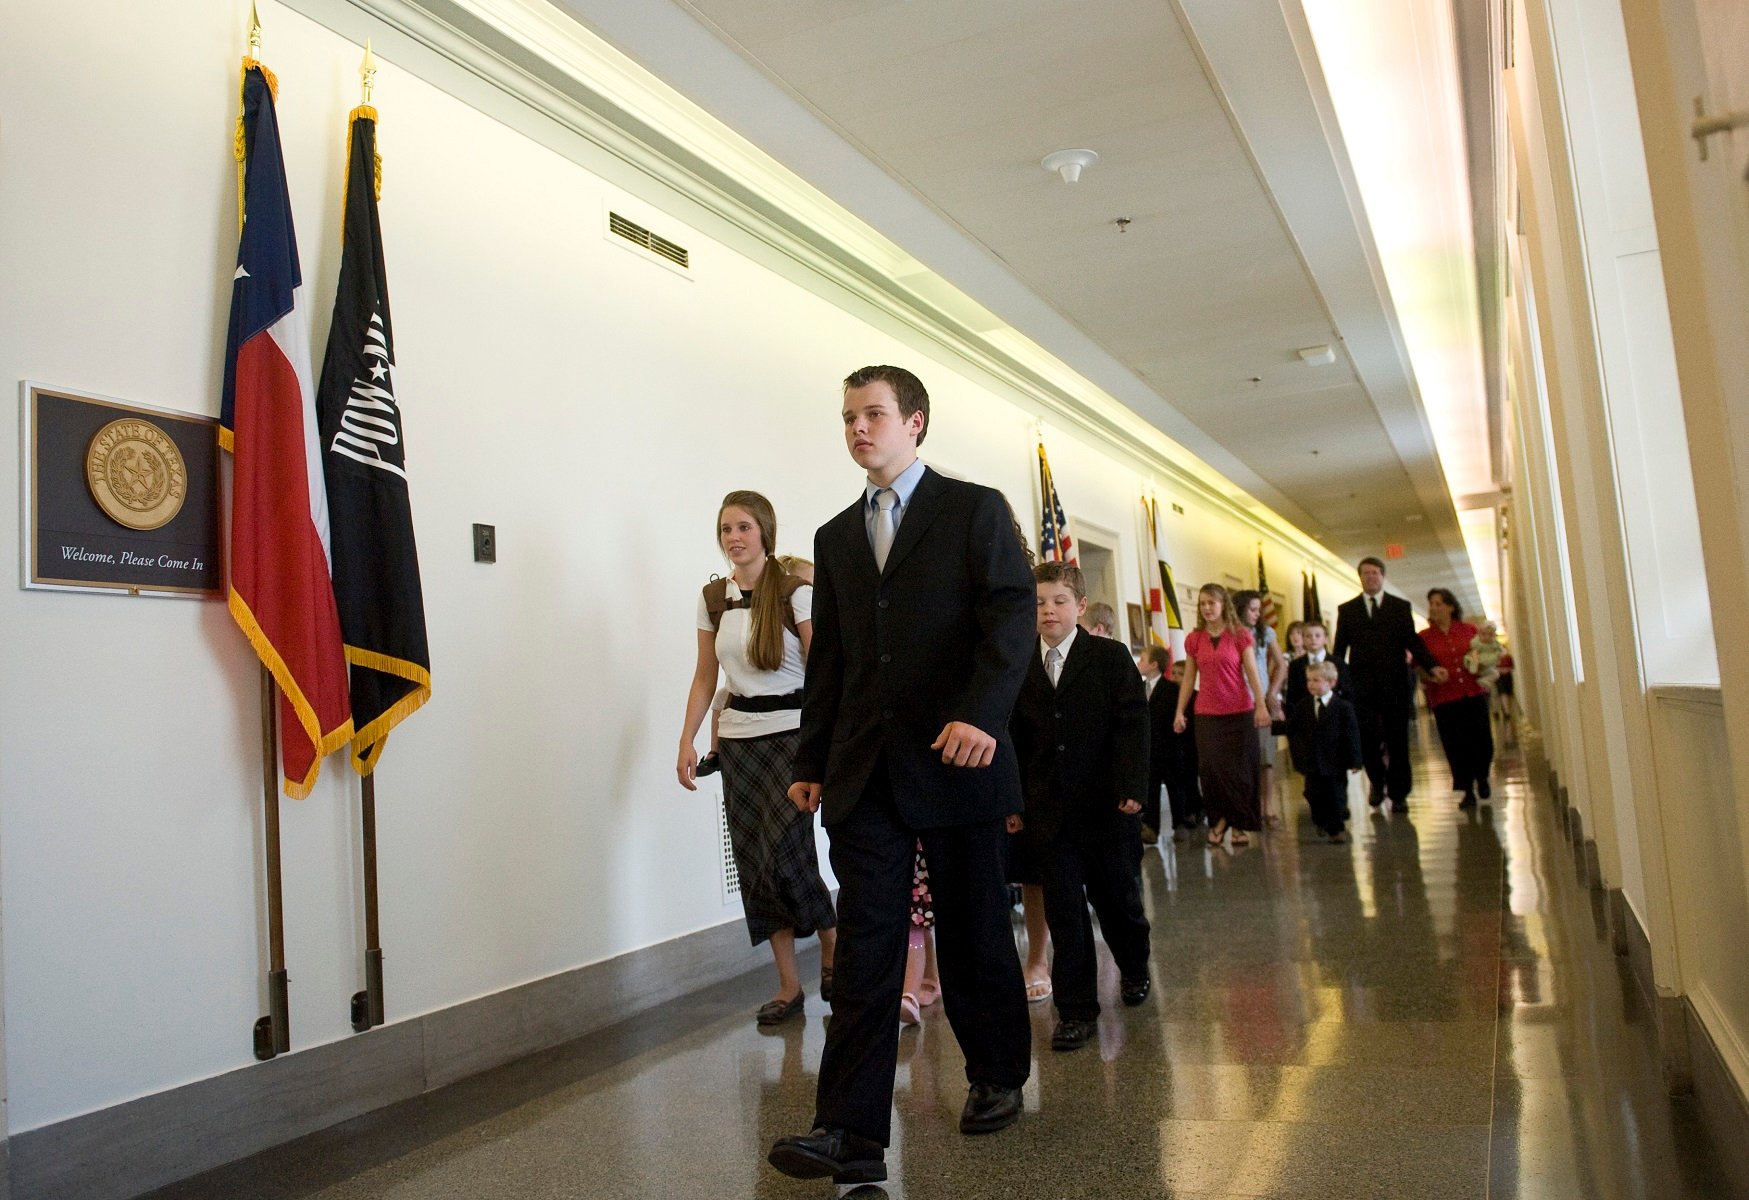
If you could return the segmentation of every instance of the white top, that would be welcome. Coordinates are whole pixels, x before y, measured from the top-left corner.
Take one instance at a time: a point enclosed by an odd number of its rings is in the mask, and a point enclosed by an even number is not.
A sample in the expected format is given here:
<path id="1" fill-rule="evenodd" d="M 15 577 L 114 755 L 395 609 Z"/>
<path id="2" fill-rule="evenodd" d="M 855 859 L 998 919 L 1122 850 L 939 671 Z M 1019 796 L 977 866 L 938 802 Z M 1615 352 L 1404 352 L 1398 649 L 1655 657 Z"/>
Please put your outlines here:
<path id="1" fill-rule="evenodd" d="M 803 688 L 804 664 L 799 637 L 784 628 L 784 663 L 775 671 L 756 670 L 747 657 L 747 643 L 751 614 L 747 608 L 731 608 L 723 613 L 716 635 L 716 654 L 731 693 L 741 696 L 783 695 Z M 800 708 L 764 713 L 748 713 L 726 707 L 721 713 L 718 727 L 719 737 L 744 738 L 794 730 L 800 727 Z M 802 585 L 792 593 L 791 608 L 797 625 L 811 620 L 812 586 Z M 697 606 L 697 628 L 709 632 L 713 627 L 702 592 Z M 737 602 L 744 594 L 732 578 L 727 581 L 726 599 Z"/>

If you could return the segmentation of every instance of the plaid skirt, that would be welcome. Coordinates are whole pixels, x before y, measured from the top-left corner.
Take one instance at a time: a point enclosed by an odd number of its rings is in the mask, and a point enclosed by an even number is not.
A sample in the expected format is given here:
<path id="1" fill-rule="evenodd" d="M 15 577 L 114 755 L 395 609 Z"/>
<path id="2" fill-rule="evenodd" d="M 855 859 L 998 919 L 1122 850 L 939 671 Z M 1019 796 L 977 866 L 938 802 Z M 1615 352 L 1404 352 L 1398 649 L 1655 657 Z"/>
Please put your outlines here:
<path id="1" fill-rule="evenodd" d="M 829 892 L 819 874 L 813 814 L 799 811 L 787 797 L 799 731 L 748 738 L 720 738 L 719 747 L 727 821 L 751 943 L 757 946 L 778 930 L 790 929 L 801 938 L 836 926 L 836 918 Z"/>

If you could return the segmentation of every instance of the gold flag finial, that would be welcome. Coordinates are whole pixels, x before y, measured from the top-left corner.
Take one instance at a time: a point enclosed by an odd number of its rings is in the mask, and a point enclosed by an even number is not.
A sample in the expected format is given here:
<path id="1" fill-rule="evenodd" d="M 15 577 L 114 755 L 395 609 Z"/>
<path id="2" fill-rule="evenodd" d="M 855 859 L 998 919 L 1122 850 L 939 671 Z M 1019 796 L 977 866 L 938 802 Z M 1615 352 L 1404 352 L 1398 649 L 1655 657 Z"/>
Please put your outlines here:
<path id="1" fill-rule="evenodd" d="M 374 80 L 377 72 L 377 66 L 370 41 L 367 37 L 364 57 L 359 72 L 362 83 L 362 99 L 361 103 L 365 106 L 370 106 L 373 101 Z"/>
<path id="2" fill-rule="evenodd" d="M 249 39 L 250 58 L 259 60 L 262 43 L 262 29 L 256 5 L 252 0 Z"/>

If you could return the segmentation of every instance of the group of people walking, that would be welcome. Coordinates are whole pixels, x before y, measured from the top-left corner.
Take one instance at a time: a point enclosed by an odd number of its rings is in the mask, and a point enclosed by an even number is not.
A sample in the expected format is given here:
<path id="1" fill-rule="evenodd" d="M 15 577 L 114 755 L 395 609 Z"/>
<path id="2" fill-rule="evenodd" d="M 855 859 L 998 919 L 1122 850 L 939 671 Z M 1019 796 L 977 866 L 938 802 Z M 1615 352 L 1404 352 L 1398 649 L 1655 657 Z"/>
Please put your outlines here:
<path id="1" fill-rule="evenodd" d="M 1177 832 L 1206 810 L 1209 843 L 1242 846 L 1270 821 L 1276 729 L 1285 721 L 1319 828 L 1340 834 L 1348 769 L 1366 765 L 1375 804 L 1408 796 L 1409 660 L 1424 670 L 1441 736 L 1467 799 L 1486 794 L 1491 746 L 1475 631 L 1443 588 L 1429 630 L 1417 637 L 1406 601 L 1382 594 L 1383 563 L 1362 561 L 1363 594 L 1344 606 L 1332 658 L 1348 660 L 1346 674 L 1325 658 L 1321 624 L 1291 662 L 1258 618 L 1260 596 L 1204 586 L 1181 664 L 1153 647 L 1138 668 L 1123 645 L 1080 627 L 1088 606 L 1079 569 L 1054 562 L 1034 566 L 1001 493 L 935 473 L 916 456 L 929 428 L 929 398 L 920 380 L 901 367 L 866 366 L 844 380 L 839 414 L 849 455 L 867 476 L 860 496 L 816 533 L 813 562 L 778 558 L 776 513 L 758 492 L 732 491 L 719 506 L 716 534 L 731 573 L 706 586 L 697 603 L 697 661 L 675 768 L 684 788 L 718 768 L 751 941 L 770 943 L 779 985 L 755 1019 L 774 1026 L 804 1011 L 795 940 L 819 934 L 822 999 L 832 1004 L 812 1131 L 778 1139 L 767 1157 L 784 1174 L 854 1184 L 883 1180 L 900 1025 L 939 995 L 967 1064 L 962 1133 L 992 1133 L 1018 1120 L 1032 1052 L 1028 1000 L 1055 997 L 1054 1050 L 1074 1050 L 1093 1037 L 1099 1012 L 1090 905 L 1118 967 L 1124 1005 L 1148 1000 L 1150 935 L 1139 883 L 1143 835 L 1158 836 L 1164 789 Z M 1014 857 L 1040 889 L 1053 952 L 1048 985 L 1024 975 L 1013 937 L 1009 885 Z M 839 891 L 835 910 L 816 863 L 814 814 L 827 828 Z M 700 760 L 695 742 L 710 715 L 712 753 Z M 1029 923 L 1031 971 L 1043 964 L 1039 932 Z"/>

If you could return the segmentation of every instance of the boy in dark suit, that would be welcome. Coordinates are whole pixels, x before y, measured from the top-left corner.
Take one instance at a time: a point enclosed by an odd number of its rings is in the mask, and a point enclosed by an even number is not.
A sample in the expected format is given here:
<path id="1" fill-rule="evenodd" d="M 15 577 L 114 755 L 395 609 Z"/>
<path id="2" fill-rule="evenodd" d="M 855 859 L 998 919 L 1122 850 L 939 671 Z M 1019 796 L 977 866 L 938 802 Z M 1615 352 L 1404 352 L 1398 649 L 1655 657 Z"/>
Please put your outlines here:
<path id="1" fill-rule="evenodd" d="M 1307 669 L 1317 662 L 1329 661 L 1337 668 L 1338 677 L 1333 690 L 1335 695 L 1354 703 L 1352 679 L 1348 667 L 1333 657 L 1327 649 L 1328 637 L 1326 626 L 1320 621 L 1302 622 L 1302 639 L 1306 653 L 1290 663 L 1283 691 L 1284 703 L 1290 719 L 1295 706 L 1305 703 L 1309 694 L 1306 687 Z"/>
<path id="2" fill-rule="evenodd" d="M 1142 799 L 1142 840 L 1144 845 L 1156 845 L 1162 824 L 1162 791 L 1166 786 L 1171 767 L 1174 712 L 1177 689 L 1168 679 L 1171 662 L 1169 652 L 1163 647 L 1150 645 L 1144 648 L 1138 666 L 1147 693 L 1149 722 L 1149 770 L 1146 791 Z"/>
<path id="3" fill-rule="evenodd" d="M 1010 723 L 1025 795 L 1024 825 L 1043 879 L 1046 912 L 1054 948 L 1052 983 L 1059 1019 L 1051 1040 L 1053 1050 L 1078 1049 L 1094 1035 L 1099 1011 L 1089 901 L 1099 916 L 1102 932 L 1119 970 L 1123 1003 L 1142 1004 L 1149 992 L 1150 926 L 1143 911 L 1138 867 L 1140 857 L 1139 814 L 1148 772 L 1148 712 L 1143 682 L 1123 645 L 1076 628 L 1085 606 L 1085 587 L 1078 567 L 1048 562 L 1034 568 L 1039 636 Z"/>
<path id="4" fill-rule="evenodd" d="M 1363 764 L 1361 735 L 1353 704 L 1333 692 L 1339 675 L 1335 663 L 1322 662 L 1310 665 L 1306 671 L 1307 700 L 1296 705 L 1290 718 L 1290 749 L 1296 767 L 1306 779 L 1306 795 L 1316 827 L 1334 843 L 1347 843 L 1347 783 L 1349 771 L 1358 771 Z"/>
<path id="5" fill-rule="evenodd" d="M 799 809 L 821 812 L 840 889 L 834 1008 L 819 1069 L 814 1128 L 776 1140 L 767 1159 L 784 1174 L 857 1185 L 886 1179 L 884 1155 L 889 1136 L 916 846 L 921 840 L 930 875 L 944 1009 L 964 1055 L 969 1088 L 959 1127 L 966 1134 L 991 1133 L 1017 1122 L 1030 1065 L 1030 1029 L 1025 988 L 1012 933 L 1005 866 L 1007 818 L 1021 808 L 1019 772 L 1005 725 L 1033 648 L 1033 594 L 1024 551 L 1002 493 L 931 471 L 916 455 L 929 423 L 929 395 L 914 373 L 880 364 L 860 369 L 844 380 L 840 417 L 847 450 L 867 478 L 855 501 L 817 531 L 812 640 L 790 799 Z"/>

